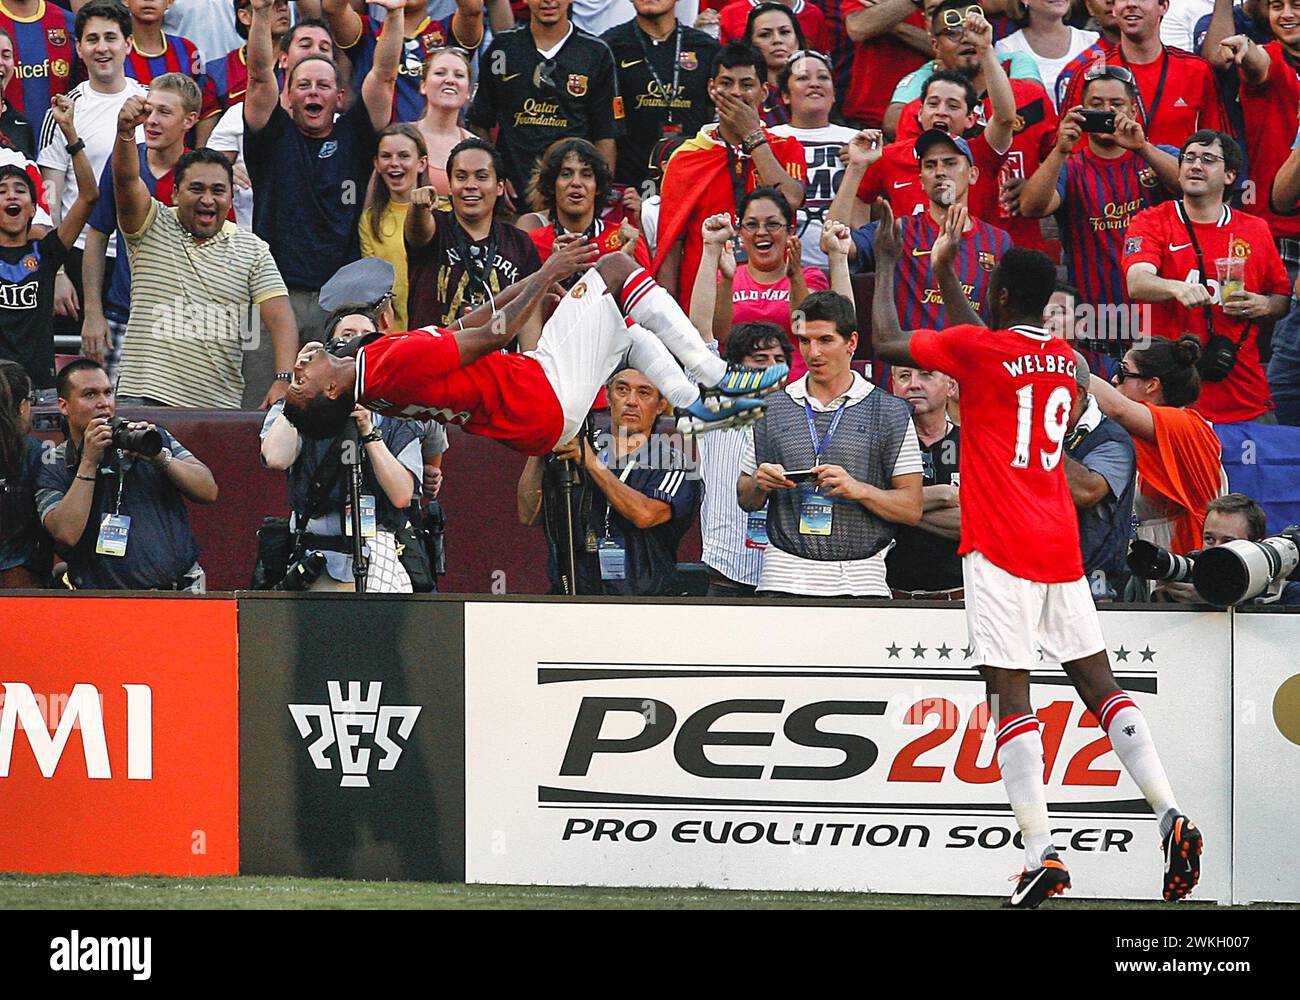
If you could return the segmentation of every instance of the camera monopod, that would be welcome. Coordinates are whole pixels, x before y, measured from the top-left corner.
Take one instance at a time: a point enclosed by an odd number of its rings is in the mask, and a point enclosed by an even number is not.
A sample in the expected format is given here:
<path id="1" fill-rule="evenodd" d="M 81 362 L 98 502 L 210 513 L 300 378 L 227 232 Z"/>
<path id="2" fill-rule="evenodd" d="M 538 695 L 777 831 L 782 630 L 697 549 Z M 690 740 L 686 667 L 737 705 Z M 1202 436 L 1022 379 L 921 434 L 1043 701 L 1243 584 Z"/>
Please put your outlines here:
<path id="1" fill-rule="evenodd" d="M 365 593 L 368 568 L 368 560 L 362 535 L 362 515 L 361 502 L 362 480 L 362 448 L 359 427 L 355 419 L 349 419 L 344 430 L 340 455 L 342 465 L 349 469 L 353 570 L 356 593 Z"/>
<path id="2" fill-rule="evenodd" d="M 574 596 L 578 593 L 577 586 L 575 539 L 573 528 L 573 514 L 574 496 L 579 480 L 577 464 L 574 460 L 564 460 L 557 463 L 557 477 L 563 494 L 564 506 L 564 525 L 559 542 L 564 549 L 564 559 L 558 568 L 561 576 L 561 584 L 564 595 Z"/>

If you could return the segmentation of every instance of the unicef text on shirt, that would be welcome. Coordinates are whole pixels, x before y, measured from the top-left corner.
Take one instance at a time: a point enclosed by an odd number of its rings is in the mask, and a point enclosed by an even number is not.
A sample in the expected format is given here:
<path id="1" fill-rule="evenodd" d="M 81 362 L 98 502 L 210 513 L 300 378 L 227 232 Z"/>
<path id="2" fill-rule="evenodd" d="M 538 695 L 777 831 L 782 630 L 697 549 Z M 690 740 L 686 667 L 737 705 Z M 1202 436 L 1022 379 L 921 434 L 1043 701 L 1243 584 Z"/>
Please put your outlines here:
<path id="1" fill-rule="evenodd" d="M 259 349 L 261 341 L 260 309 L 241 304 L 187 301 L 178 295 L 171 303 L 155 304 L 151 310 L 151 332 L 158 338 L 212 343 L 237 342 L 241 350 L 254 351 Z"/>
<path id="2" fill-rule="evenodd" d="M 699 460 L 694 447 L 684 436 L 676 432 L 667 433 L 655 432 L 650 434 L 645 443 L 633 451 L 625 451 L 626 461 L 635 461 L 637 468 L 666 471 L 685 471 L 688 479 L 700 479 L 702 475 Z M 595 436 L 594 447 L 598 454 L 615 454 L 611 450 L 616 442 L 615 435 L 619 437 L 626 449 L 627 433 L 623 427 L 612 431 L 601 431 Z"/>
<path id="3" fill-rule="evenodd" d="M 1049 332 L 1065 340 L 1129 342 L 1140 350 L 1150 345 L 1153 328 L 1151 305 L 1147 303 L 1079 303 L 1069 313 L 1059 303 L 1050 303 L 1044 313 L 1045 325 Z"/>

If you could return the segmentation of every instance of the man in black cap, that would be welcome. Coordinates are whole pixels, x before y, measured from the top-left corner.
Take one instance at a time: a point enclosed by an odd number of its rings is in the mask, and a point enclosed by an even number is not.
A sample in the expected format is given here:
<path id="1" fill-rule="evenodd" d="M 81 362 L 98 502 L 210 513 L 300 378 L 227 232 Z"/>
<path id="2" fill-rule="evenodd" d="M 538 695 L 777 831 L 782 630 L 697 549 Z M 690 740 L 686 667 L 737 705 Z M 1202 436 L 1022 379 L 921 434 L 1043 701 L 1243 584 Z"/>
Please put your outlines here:
<path id="1" fill-rule="evenodd" d="M 922 133 L 915 145 L 921 184 L 928 199 L 927 210 L 901 219 L 902 250 L 894 289 L 904 325 L 911 329 L 946 327 L 945 294 L 964 296 L 981 315 L 987 317 L 987 293 L 990 277 L 1000 258 L 1013 245 L 1009 234 L 972 216 L 968 208 L 969 191 L 980 175 L 974 154 L 967 140 L 936 128 Z M 858 272 L 875 271 L 874 243 L 878 224 L 871 223 L 852 232 Z M 940 283 L 955 271 L 956 278 L 945 287 Z M 939 267 L 940 263 L 950 263 L 953 267 Z"/>

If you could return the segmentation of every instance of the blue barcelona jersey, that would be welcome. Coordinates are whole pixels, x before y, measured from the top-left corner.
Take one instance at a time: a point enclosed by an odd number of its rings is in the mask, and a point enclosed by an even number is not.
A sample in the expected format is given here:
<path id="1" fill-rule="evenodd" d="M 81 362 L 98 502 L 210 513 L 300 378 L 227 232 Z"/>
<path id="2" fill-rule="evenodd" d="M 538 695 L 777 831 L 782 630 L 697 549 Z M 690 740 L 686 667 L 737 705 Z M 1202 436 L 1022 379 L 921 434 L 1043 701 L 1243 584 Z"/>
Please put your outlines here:
<path id="1" fill-rule="evenodd" d="M 0 26 L 6 29 L 14 38 L 16 66 L 14 75 L 4 92 L 4 101 L 32 121 L 41 121 L 50 105 L 51 97 L 56 94 L 65 94 L 72 88 L 75 60 L 74 15 L 63 8 L 42 0 L 34 14 L 25 18 L 16 17 L 0 0 Z"/>
<path id="2" fill-rule="evenodd" d="M 1071 282 L 1079 290 L 1079 301 L 1090 304 L 1121 303 L 1127 300 L 1126 286 L 1121 266 L 1126 231 L 1133 215 L 1165 199 L 1165 193 L 1154 172 L 1134 151 L 1112 160 L 1098 158 L 1084 141 L 1066 161 L 1057 182 L 1057 192 L 1062 201 L 1057 215 L 1060 225 L 1063 254 Z M 1178 149 L 1160 146 L 1163 151 L 1177 157 Z"/>

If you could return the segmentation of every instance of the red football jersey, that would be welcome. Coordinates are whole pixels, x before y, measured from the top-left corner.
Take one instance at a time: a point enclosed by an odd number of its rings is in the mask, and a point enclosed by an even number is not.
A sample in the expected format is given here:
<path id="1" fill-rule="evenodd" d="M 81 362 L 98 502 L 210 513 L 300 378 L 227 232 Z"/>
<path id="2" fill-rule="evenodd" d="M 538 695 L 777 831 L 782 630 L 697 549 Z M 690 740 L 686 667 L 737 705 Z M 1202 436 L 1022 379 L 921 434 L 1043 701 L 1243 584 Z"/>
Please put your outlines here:
<path id="1" fill-rule="evenodd" d="M 1244 136 L 1248 162 L 1255 189 L 1249 205 L 1244 205 L 1244 210 L 1260 216 L 1268 222 L 1275 238 L 1295 238 L 1300 236 L 1300 214 L 1282 215 L 1273 211 L 1270 205 L 1272 181 L 1283 162 L 1289 157 L 1295 135 L 1296 108 L 1300 101 L 1300 83 L 1279 42 L 1275 40 L 1264 47 L 1272 59 L 1269 74 L 1262 86 L 1252 87 L 1243 83 L 1238 93 L 1246 127 Z"/>
<path id="2" fill-rule="evenodd" d="M 356 396 L 359 402 L 386 415 L 459 424 L 468 432 L 500 440 L 514 450 L 529 455 L 545 455 L 557 444 L 565 423 L 560 403 L 539 362 L 527 354 L 492 353 L 462 368 L 458 343 L 451 331 L 432 327 L 381 337 L 362 348 L 356 357 Z"/>
<path id="3" fill-rule="evenodd" d="M 1092 62 L 1076 71 L 1070 79 L 1061 107 L 1066 109 L 1082 103 L 1082 92 L 1088 68 L 1100 64 L 1125 65 L 1134 75 L 1146 117 L 1145 131 L 1149 142 L 1180 148 L 1188 136 L 1200 129 L 1231 130 L 1223 113 L 1219 91 L 1211 65 L 1199 56 L 1176 48 L 1164 47 L 1161 57 L 1147 64 L 1131 64 L 1125 60 L 1121 46 L 1109 54 L 1101 53 Z"/>
<path id="4" fill-rule="evenodd" d="M 595 240 L 601 256 L 622 250 L 622 245 L 619 239 L 620 225 L 600 219 L 600 228 Z M 539 229 L 530 231 L 529 235 L 537 248 L 540 259 L 543 263 L 549 258 L 553 250 L 556 237 L 555 227 L 553 223 Z M 645 241 L 641 238 L 634 249 L 633 257 L 638 264 L 647 269 L 651 269 L 651 261 L 645 247 Z"/>
<path id="5" fill-rule="evenodd" d="M 1239 340 L 1247 327 L 1244 321 L 1223 313 L 1215 261 L 1232 256 L 1245 258 L 1245 290 L 1258 294 L 1290 294 L 1290 281 L 1266 223 L 1260 218 L 1225 207 L 1217 224 L 1192 223 L 1208 276 L 1204 282 L 1211 291 L 1215 333 Z M 1202 279 L 1195 246 L 1178 212 L 1180 201 L 1169 201 L 1136 214 L 1127 229 L 1125 251 L 1121 264 L 1124 274 L 1136 262 L 1154 263 L 1160 277 L 1196 283 Z M 1212 423 L 1251 420 L 1272 408 L 1271 395 L 1259 355 L 1255 323 L 1238 350 L 1237 363 L 1226 380 L 1202 383 L 1196 407 Z M 1188 332 L 1195 334 L 1204 346 L 1210 339 L 1204 308 L 1187 309 L 1173 300 L 1151 305 L 1151 334 L 1177 338 Z"/>
<path id="6" fill-rule="evenodd" d="M 829 52 L 830 41 L 823 12 L 807 0 L 794 0 L 787 4 L 798 21 L 809 47 L 821 52 Z M 747 20 L 750 12 L 761 0 L 736 0 L 720 8 L 720 41 L 724 44 L 730 41 L 744 38 Z"/>
<path id="7" fill-rule="evenodd" d="M 1063 340 L 1049 336 L 1040 328 L 1024 326 L 1002 331 L 962 324 L 942 330 L 918 330 L 911 338 L 911 353 L 922 367 L 945 372 L 961 383 L 962 445 L 959 460 L 961 479 L 961 556 L 974 550 L 1005 571 L 1017 577 L 1043 583 L 1071 582 L 1084 576 L 1076 511 L 1061 462 L 1074 394 L 1076 364 L 1073 351 Z"/>
<path id="8" fill-rule="evenodd" d="M 1025 177 L 1032 175 L 1054 143 L 1058 126 L 1058 116 L 1042 85 L 1030 80 L 1012 79 L 1010 83 L 1016 100 L 1018 118 L 1013 130 L 1012 143 L 1001 162 L 999 175 L 1015 170 Z M 1018 216 L 1004 217 L 998 203 L 1000 182 L 981 185 L 977 201 L 972 201 L 972 212 L 1010 233 L 1016 245 L 1039 249 L 1044 248 L 1039 221 Z M 921 108 L 921 100 L 917 99 L 904 106 L 897 129 L 897 141 L 915 140 L 921 132 L 918 116 Z M 986 94 L 976 116 L 981 126 L 992 114 L 991 104 Z"/>
<path id="9" fill-rule="evenodd" d="M 901 79 L 924 64 L 929 57 L 890 33 L 857 44 L 854 49 L 849 86 L 843 98 L 842 109 L 845 118 L 864 123 L 864 127 L 879 128 L 895 88 Z M 843 16 L 874 5 L 874 0 L 844 0 Z M 924 30 L 928 27 L 922 12 L 917 9 L 903 23 Z"/>
<path id="10" fill-rule="evenodd" d="M 914 151 L 915 139 L 909 139 L 888 144 L 883 148 L 881 158 L 866 171 L 858 189 L 858 198 L 870 204 L 878 197 L 887 199 L 896 218 L 928 211 L 929 201 L 920 181 L 919 164 Z M 979 175 L 968 196 L 968 203 L 972 216 L 987 220 L 998 220 L 998 175 L 1003 160 L 981 136 L 969 141 Z"/>

